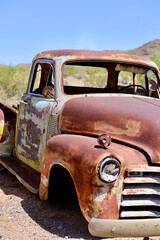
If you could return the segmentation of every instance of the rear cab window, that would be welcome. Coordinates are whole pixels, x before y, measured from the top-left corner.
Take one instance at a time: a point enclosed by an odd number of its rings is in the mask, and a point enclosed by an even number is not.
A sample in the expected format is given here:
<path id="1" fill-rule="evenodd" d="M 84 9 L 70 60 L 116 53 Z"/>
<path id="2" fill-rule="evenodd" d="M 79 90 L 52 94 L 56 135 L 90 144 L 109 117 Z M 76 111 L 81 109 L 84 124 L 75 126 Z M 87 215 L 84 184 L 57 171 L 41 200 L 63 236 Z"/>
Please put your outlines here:
<path id="1" fill-rule="evenodd" d="M 63 85 L 64 93 L 69 94 L 73 94 L 90 93 L 99 92 L 103 89 L 107 87 L 108 77 L 108 72 L 107 68 L 102 66 L 98 66 L 97 67 L 95 63 L 67 63 L 63 68 Z"/>

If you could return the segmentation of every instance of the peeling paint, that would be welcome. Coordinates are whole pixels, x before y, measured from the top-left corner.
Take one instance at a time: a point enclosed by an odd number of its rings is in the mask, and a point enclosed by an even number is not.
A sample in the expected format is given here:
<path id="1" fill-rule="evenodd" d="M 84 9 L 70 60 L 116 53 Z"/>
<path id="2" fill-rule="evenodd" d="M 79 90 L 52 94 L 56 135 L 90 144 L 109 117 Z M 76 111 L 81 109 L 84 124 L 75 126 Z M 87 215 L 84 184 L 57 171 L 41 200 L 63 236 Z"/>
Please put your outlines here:
<path id="1" fill-rule="evenodd" d="M 45 185 L 43 186 L 48 186 L 48 179 L 44 176 L 46 175 L 41 174 L 41 182 Z"/>
<path id="2" fill-rule="evenodd" d="M 48 131 L 48 127 L 50 119 L 51 111 L 53 104 L 55 104 L 51 98 L 51 101 L 43 101 L 40 99 L 33 98 L 28 105 L 21 105 L 20 109 L 20 113 L 21 113 L 18 118 L 18 124 L 16 152 L 17 156 L 23 161 L 28 164 L 36 170 L 40 171 L 41 169 L 41 165 L 43 154 L 47 140 Z"/>
<path id="3" fill-rule="evenodd" d="M 101 202 L 105 199 L 106 195 L 107 191 L 108 192 L 107 188 L 101 188 L 102 192 L 96 196 L 94 200 L 98 202 Z"/>

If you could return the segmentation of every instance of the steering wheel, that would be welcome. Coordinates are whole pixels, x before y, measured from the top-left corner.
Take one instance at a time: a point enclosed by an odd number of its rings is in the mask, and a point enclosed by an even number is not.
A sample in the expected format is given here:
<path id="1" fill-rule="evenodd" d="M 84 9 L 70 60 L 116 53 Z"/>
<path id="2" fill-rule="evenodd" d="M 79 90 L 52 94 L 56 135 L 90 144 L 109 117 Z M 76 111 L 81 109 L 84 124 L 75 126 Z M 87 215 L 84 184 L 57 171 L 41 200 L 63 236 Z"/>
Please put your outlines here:
<path id="1" fill-rule="evenodd" d="M 143 89 L 143 91 L 144 91 L 146 96 L 148 96 L 148 93 L 146 89 L 141 85 L 132 84 L 130 85 L 122 87 L 119 91 L 118 89 L 118 92 L 124 91 L 123 90 L 128 88 L 135 87 Z M 138 91 L 137 90 L 137 92 L 138 92 Z"/>

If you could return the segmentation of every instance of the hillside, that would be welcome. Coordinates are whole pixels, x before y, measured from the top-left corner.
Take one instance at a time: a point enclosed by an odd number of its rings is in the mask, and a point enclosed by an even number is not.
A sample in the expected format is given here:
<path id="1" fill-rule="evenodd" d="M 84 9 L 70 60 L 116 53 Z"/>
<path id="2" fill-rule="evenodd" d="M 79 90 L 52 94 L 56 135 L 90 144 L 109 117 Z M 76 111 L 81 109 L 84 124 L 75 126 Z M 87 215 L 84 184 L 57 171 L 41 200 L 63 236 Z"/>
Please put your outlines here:
<path id="1" fill-rule="evenodd" d="M 123 52 L 130 54 L 137 55 L 149 58 L 151 57 L 149 56 L 153 54 L 157 56 L 160 52 L 157 48 L 158 47 L 160 47 L 160 39 L 155 39 L 157 40 L 154 40 L 142 45 L 143 46 L 138 47 L 138 48 L 126 51 Z"/>
<path id="2" fill-rule="evenodd" d="M 16 67 L 20 68 L 19 67 L 27 68 L 31 68 L 31 63 L 21 63 L 15 66 Z"/>

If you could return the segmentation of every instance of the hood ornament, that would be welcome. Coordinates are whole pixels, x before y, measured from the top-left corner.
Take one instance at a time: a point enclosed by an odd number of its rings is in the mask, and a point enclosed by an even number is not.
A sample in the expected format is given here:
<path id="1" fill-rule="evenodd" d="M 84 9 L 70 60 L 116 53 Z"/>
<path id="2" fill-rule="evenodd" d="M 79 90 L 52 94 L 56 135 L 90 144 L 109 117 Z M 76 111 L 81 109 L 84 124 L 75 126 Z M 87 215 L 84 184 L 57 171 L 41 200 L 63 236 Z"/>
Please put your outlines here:
<path id="1" fill-rule="evenodd" d="M 103 134 L 99 136 L 97 142 L 98 140 L 99 146 L 100 144 L 103 148 L 107 149 L 107 148 L 111 143 L 112 140 L 110 136 L 106 134 Z"/>

